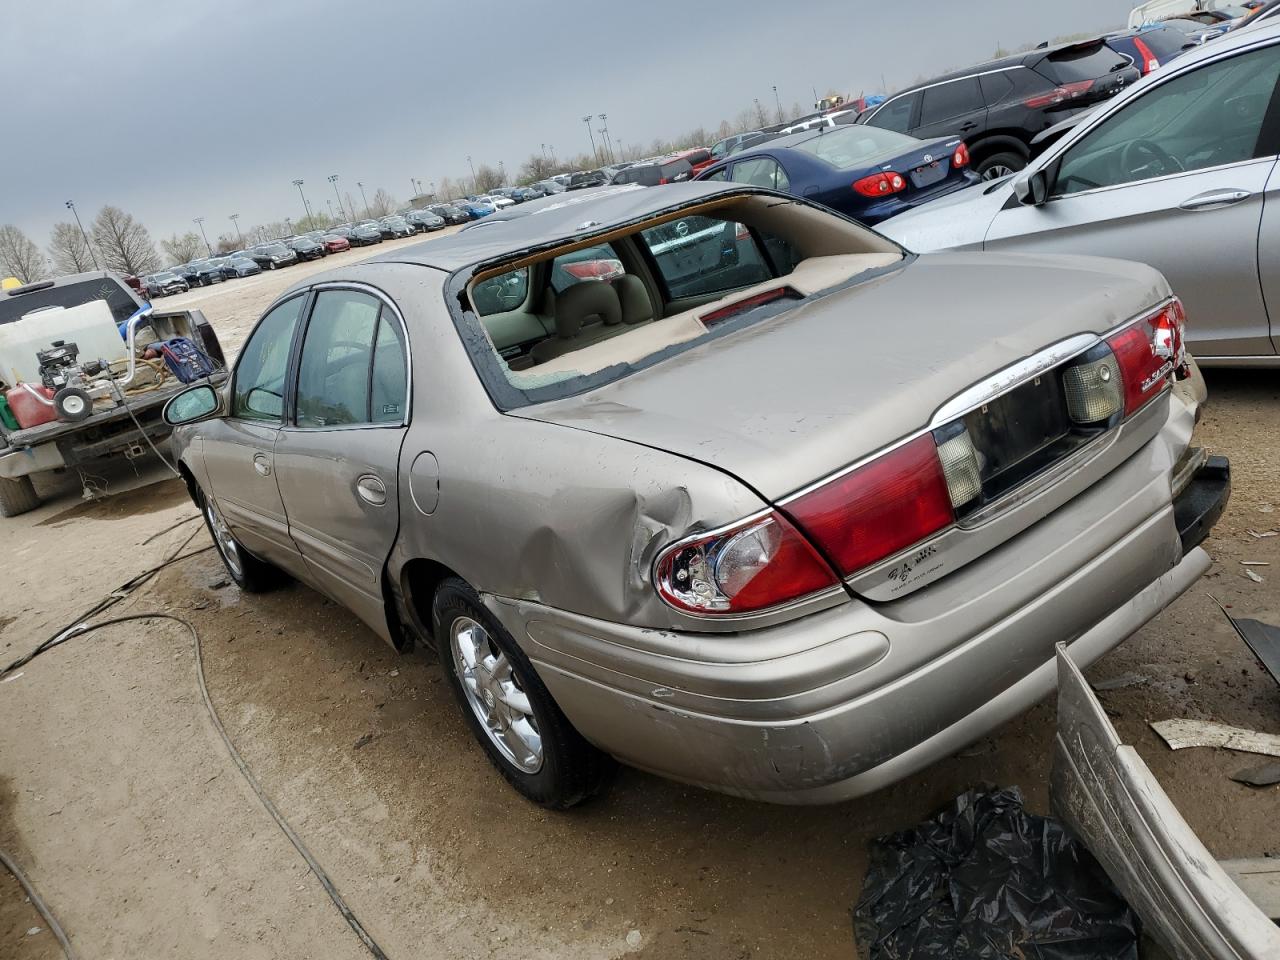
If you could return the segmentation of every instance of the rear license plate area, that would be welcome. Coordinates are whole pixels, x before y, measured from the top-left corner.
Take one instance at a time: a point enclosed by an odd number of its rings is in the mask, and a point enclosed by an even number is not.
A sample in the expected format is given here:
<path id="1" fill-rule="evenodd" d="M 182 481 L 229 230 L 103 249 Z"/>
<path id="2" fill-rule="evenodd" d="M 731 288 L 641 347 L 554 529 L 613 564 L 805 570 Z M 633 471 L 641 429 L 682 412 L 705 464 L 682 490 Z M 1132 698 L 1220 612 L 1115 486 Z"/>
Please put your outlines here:
<path id="1" fill-rule="evenodd" d="M 928 187 L 937 183 L 945 178 L 947 170 L 940 159 L 913 169 L 910 174 L 913 185 L 918 188 Z"/>
<path id="2" fill-rule="evenodd" d="M 982 502 L 989 503 L 1045 469 L 1075 449 L 1085 438 L 1074 431 L 1068 415 L 1060 377 L 1055 370 L 1034 379 L 991 401 L 964 417 L 964 422 L 978 455 L 983 491 Z"/>

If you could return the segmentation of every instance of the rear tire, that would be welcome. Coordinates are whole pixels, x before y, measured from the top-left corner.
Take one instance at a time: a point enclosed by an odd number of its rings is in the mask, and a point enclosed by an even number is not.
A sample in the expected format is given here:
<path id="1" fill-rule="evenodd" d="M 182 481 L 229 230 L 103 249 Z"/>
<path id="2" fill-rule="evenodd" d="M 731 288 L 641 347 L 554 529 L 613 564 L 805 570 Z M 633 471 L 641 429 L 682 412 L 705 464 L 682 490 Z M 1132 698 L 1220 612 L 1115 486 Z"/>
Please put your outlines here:
<path id="1" fill-rule="evenodd" d="M 208 498 L 201 489 L 197 486 L 197 504 L 200 508 L 215 548 L 223 562 L 229 576 L 243 591 L 250 593 L 261 593 L 276 588 L 288 580 L 288 576 L 276 566 L 251 554 L 240 545 L 225 522 L 216 503 Z"/>
<path id="2" fill-rule="evenodd" d="M 975 170 L 984 180 L 993 180 L 1022 170 L 1027 166 L 1028 160 L 1016 152 L 998 152 L 985 157 L 976 165 Z"/>
<path id="3" fill-rule="evenodd" d="M 537 805 L 556 810 L 569 809 L 599 792 L 615 766 L 612 759 L 587 742 L 568 721 L 514 639 L 487 609 L 473 588 L 458 578 L 449 578 L 438 587 L 433 603 L 433 623 L 440 659 L 469 727 L 497 770 L 519 792 Z"/>
<path id="4" fill-rule="evenodd" d="M 36 492 L 30 475 L 16 478 L 0 478 L 0 517 L 14 517 L 30 511 L 39 506 L 42 501 Z"/>

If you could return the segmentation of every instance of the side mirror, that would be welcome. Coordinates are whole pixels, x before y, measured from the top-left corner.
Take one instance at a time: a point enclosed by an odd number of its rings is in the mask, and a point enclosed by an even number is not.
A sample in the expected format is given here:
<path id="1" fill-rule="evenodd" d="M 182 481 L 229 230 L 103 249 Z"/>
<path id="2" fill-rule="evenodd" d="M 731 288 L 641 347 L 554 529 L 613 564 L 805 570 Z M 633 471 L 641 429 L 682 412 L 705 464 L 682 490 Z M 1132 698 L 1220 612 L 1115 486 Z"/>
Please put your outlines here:
<path id="1" fill-rule="evenodd" d="M 217 412 L 219 405 L 218 397 L 214 389 L 206 384 L 202 384 L 193 387 L 171 398 L 166 404 L 163 411 L 163 419 L 169 426 L 177 426 L 204 419 Z"/>
<path id="2" fill-rule="evenodd" d="M 1047 202 L 1049 195 L 1049 179 L 1047 173 L 1042 168 L 1028 173 L 1020 174 L 1016 176 L 1012 184 L 1014 193 L 1020 203 L 1024 205 L 1041 206 Z"/>

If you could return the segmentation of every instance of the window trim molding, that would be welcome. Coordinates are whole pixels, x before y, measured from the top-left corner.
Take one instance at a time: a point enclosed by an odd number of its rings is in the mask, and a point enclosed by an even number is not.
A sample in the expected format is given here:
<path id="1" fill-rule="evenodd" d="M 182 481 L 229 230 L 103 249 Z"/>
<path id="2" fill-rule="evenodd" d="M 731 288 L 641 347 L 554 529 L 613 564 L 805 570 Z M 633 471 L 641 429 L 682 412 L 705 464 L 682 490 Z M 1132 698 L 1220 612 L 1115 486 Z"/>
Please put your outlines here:
<path id="1" fill-rule="evenodd" d="M 292 364 L 286 394 L 286 417 L 279 427 L 283 430 L 313 435 L 318 433 L 357 430 L 406 430 L 412 422 L 413 377 L 412 348 L 406 323 L 397 306 L 387 294 L 377 288 L 363 282 L 338 280 L 318 284 L 307 289 L 312 301 L 308 306 L 306 320 L 296 340 L 296 356 Z M 378 321 L 387 307 L 399 324 L 405 347 L 406 392 L 404 413 L 400 422 L 339 424 L 315 427 L 299 426 L 296 422 L 297 383 L 300 370 L 302 350 L 316 301 L 320 293 L 335 290 L 351 290 L 369 295 L 379 302 Z M 373 349 L 370 351 L 370 371 L 373 363 Z M 376 346 L 377 321 L 375 321 L 374 337 Z"/>

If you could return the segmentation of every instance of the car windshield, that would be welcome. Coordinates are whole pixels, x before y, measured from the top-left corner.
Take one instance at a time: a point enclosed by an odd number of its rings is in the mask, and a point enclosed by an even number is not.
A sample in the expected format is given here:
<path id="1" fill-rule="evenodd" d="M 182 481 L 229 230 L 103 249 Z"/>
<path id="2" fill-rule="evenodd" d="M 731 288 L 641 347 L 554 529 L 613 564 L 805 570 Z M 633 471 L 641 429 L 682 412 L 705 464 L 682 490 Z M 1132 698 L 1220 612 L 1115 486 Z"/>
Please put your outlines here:
<path id="1" fill-rule="evenodd" d="M 283 255 L 288 252 L 284 245 L 280 243 L 273 243 L 260 248 L 263 253 L 274 256 Z"/>
<path id="2" fill-rule="evenodd" d="M 180 280 L 180 278 L 171 272 L 163 272 L 153 276 L 153 280 L 165 282 Z"/>
<path id="3" fill-rule="evenodd" d="M 921 146 L 921 141 L 907 135 L 881 128 L 862 125 L 854 125 L 829 129 L 820 135 L 795 145 L 794 149 L 808 153 L 839 169 L 849 169 L 866 165 L 870 160 L 889 154 L 907 152 Z"/>
<path id="4" fill-rule="evenodd" d="M 241 257 L 235 257 L 230 260 L 231 266 L 240 267 L 249 266 L 253 265 L 253 261 L 249 259 Z"/>

